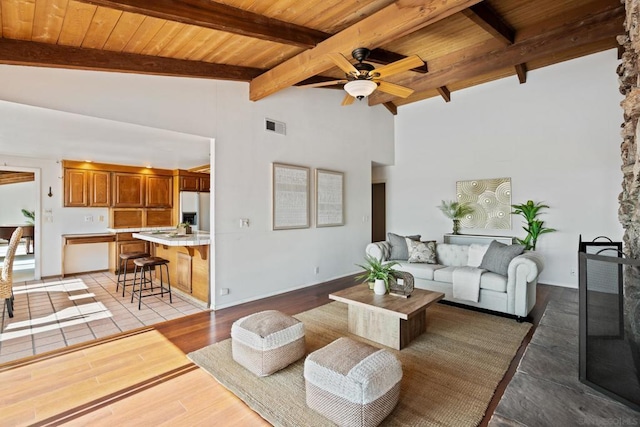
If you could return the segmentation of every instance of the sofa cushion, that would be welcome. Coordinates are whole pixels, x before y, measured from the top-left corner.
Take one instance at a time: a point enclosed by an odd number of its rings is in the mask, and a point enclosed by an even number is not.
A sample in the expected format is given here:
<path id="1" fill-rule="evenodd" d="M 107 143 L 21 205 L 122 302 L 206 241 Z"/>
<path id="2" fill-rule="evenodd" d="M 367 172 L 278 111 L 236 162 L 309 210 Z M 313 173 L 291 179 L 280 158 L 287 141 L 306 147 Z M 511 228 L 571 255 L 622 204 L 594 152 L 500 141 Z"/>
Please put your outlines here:
<path id="1" fill-rule="evenodd" d="M 405 261 L 409 258 L 408 247 L 404 237 L 393 233 L 387 233 L 388 240 L 391 246 L 390 260 L 405 260 Z M 405 236 L 409 239 L 419 241 L 421 236 L 419 235 L 414 235 L 410 236 Z"/>
<path id="2" fill-rule="evenodd" d="M 488 249 L 489 245 L 474 244 L 470 244 L 469 247 L 468 259 L 467 266 L 474 267 L 479 267 L 485 254 Z"/>
<path id="3" fill-rule="evenodd" d="M 408 260 L 409 263 L 421 263 L 436 264 L 436 253 L 435 251 L 436 245 L 435 241 L 424 241 L 426 242 L 415 241 L 408 238 L 405 238 L 406 243 L 408 248 L 409 255 Z"/>
<path id="4" fill-rule="evenodd" d="M 523 253 L 524 249 L 524 245 L 505 245 L 494 240 L 490 244 L 479 267 L 507 277 L 509 264 L 513 258 Z"/>
<path id="5" fill-rule="evenodd" d="M 498 292 L 506 292 L 507 286 L 507 277 L 496 273 L 490 272 L 486 272 L 481 275 L 480 287 L 481 289 L 490 290 Z"/>
<path id="6" fill-rule="evenodd" d="M 468 245 L 446 244 L 442 243 L 437 245 L 436 249 L 437 259 L 437 263 L 447 266 L 467 266 L 469 246 Z"/>
<path id="7" fill-rule="evenodd" d="M 411 263 L 405 262 L 399 264 L 395 269 L 400 271 L 404 271 L 409 273 L 413 275 L 415 279 L 434 280 L 434 271 L 444 268 L 445 266 L 437 264 L 415 263 Z"/>
<path id="8" fill-rule="evenodd" d="M 452 283 L 453 279 L 452 280 L 453 272 L 458 267 L 452 266 L 448 266 L 450 267 L 445 267 L 437 270 L 433 273 L 434 278 L 433 280 L 442 282 L 451 283 Z"/>

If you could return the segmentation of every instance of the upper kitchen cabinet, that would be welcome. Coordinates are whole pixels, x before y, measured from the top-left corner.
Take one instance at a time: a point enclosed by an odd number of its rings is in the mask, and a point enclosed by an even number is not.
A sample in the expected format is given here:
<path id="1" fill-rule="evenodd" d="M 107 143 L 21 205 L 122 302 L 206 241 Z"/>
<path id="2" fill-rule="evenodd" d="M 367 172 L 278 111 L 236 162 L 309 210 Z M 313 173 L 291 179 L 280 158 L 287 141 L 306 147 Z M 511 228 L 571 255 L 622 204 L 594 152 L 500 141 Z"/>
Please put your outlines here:
<path id="1" fill-rule="evenodd" d="M 107 171 L 89 171 L 89 206 L 94 207 L 109 207 L 111 204 L 111 173 Z"/>
<path id="2" fill-rule="evenodd" d="M 207 174 L 202 174 L 200 175 L 205 175 L 207 176 L 202 176 L 199 178 L 200 190 L 202 192 L 210 192 L 210 176 Z"/>
<path id="3" fill-rule="evenodd" d="M 178 179 L 178 183 L 179 191 L 210 192 L 210 175 L 205 173 L 201 173 L 188 171 L 184 170 L 178 170 L 176 174 L 176 179 Z"/>
<path id="4" fill-rule="evenodd" d="M 133 174 L 129 173 L 115 172 L 113 175 L 113 207 L 145 207 L 145 176 L 140 174 Z"/>
<path id="5" fill-rule="evenodd" d="M 173 176 L 147 175 L 146 192 L 146 207 L 163 208 L 171 208 L 173 205 Z"/>
<path id="6" fill-rule="evenodd" d="M 88 207 L 88 171 L 75 169 L 64 169 L 64 207 Z"/>

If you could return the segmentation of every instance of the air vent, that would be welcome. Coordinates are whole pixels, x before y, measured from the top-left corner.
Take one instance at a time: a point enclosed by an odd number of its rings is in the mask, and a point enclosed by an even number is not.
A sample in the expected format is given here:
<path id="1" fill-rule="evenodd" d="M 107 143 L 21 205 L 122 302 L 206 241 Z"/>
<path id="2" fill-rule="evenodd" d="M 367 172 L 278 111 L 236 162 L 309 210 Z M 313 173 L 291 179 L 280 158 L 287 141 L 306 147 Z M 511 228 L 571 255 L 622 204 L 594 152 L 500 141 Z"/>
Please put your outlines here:
<path id="1" fill-rule="evenodd" d="M 270 119 L 266 118 L 268 119 L 265 119 L 265 130 L 269 132 L 273 132 L 278 134 L 285 135 L 286 133 L 286 124 L 282 122 L 280 122 Z"/>

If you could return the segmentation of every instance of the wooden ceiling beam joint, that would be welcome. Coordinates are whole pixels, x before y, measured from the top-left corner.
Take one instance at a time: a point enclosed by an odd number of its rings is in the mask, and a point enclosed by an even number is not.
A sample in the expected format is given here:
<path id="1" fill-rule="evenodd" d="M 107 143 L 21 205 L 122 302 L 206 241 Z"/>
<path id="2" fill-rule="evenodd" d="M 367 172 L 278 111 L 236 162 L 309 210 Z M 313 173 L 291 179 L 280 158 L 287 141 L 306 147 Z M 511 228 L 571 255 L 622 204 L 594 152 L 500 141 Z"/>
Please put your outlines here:
<path id="1" fill-rule="evenodd" d="M 476 4 L 462 11 L 465 16 L 482 28 L 494 37 L 506 45 L 513 44 L 515 39 L 515 31 L 508 25 L 504 21 L 486 2 L 481 2 L 483 3 Z"/>
<path id="2" fill-rule="evenodd" d="M 451 95 L 450 90 L 445 86 L 441 86 L 443 87 L 438 87 L 437 90 L 440 95 L 447 103 L 451 101 Z"/>
<path id="3" fill-rule="evenodd" d="M 516 74 L 520 83 L 521 84 L 522 84 L 526 83 L 527 75 L 527 68 L 525 63 L 520 63 L 522 64 L 516 64 L 515 67 Z"/>
<path id="4" fill-rule="evenodd" d="M 383 105 L 392 115 L 396 116 L 398 113 L 397 106 L 392 102 L 387 102 L 383 103 Z"/>

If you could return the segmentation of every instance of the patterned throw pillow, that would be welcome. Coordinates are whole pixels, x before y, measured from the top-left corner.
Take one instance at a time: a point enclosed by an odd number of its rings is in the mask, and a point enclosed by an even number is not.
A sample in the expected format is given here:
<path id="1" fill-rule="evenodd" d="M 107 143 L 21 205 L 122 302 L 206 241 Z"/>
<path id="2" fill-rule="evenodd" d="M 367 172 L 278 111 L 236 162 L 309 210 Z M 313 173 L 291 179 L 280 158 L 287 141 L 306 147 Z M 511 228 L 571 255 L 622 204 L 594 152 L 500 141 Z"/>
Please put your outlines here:
<path id="1" fill-rule="evenodd" d="M 412 240 L 407 238 L 406 241 L 408 248 L 409 253 L 408 262 L 411 263 L 421 263 L 436 264 L 436 245 L 435 241 L 429 241 L 421 242 Z"/>

